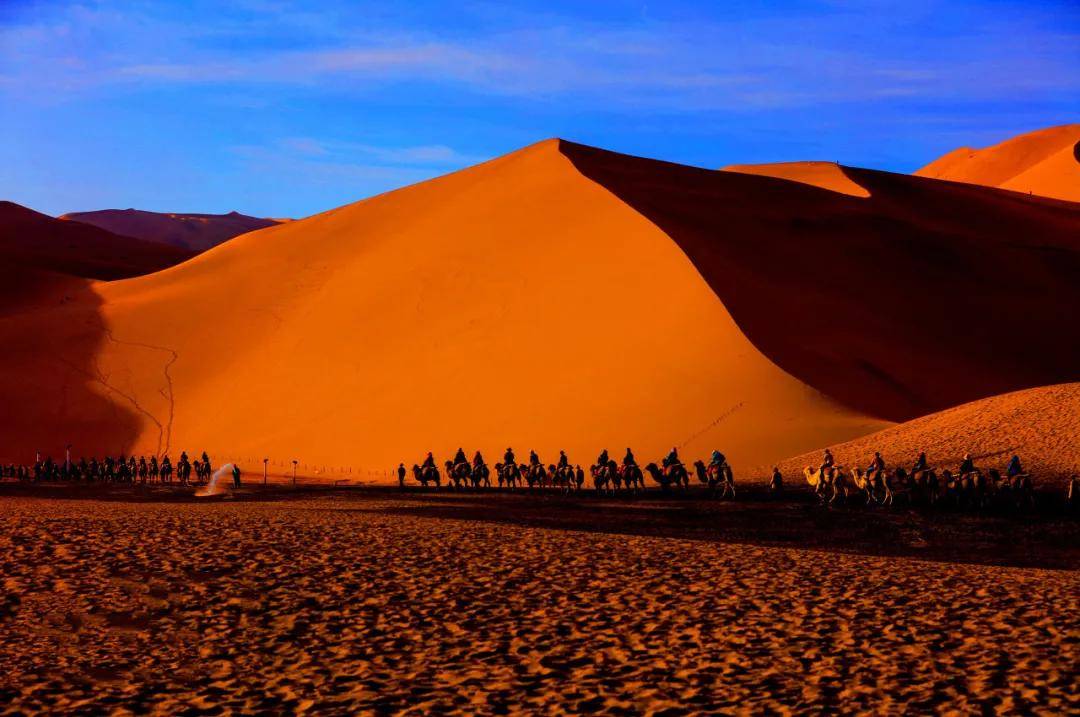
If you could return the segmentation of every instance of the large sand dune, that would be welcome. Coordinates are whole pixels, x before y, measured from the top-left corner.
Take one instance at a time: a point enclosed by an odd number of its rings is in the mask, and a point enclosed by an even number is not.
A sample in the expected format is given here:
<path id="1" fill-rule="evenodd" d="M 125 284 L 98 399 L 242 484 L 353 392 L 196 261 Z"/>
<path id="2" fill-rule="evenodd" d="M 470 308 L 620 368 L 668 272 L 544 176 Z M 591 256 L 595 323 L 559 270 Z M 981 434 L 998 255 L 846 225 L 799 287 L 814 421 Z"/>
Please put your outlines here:
<path id="1" fill-rule="evenodd" d="M 857 197 L 773 178 L 694 169 L 550 140 L 462 172 L 235 239 L 170 270 L 128 281 L 93 285 L 69 300 L 17 312 L 0 321 L 0 341 L 45 331 L 27 351 L 0 357 L 0 395 L 35 406 L 0 435 L 3 458 L 23 458 L 30 445 L 57 454 L 74 433 L 77 453 L 208 449 L 217 457 L 299 458 L 310 465 L 384 467 L 434 448 L 442 457 L 461 444 L 496 458 L 508 444 L 522 454 L 534 446 L 548 461 L 564 446 L 576 462 L 589 463 L 602 446 L 619 453 L 629 443 L 646 459 L 676 443 L 695 455 L 720 445 L 738 465 L 752 465 L 869 433 L 901 419 L 992 393 L 1077 378 L 1080 337 L 1063 329 L 1063 307 L 1080 307 L 1076 268 L 1080 208 L 975 188 L 862 170 L 842 169 L 872 196 Z"/>
<path id="2" fill-rule="evenodd" d="M 131 209 L 112 209 L 64 214 L 61 219 L 76 221 L 97 226 L 112 232 L 197 252 L 206 250 L 238 235 L 278 224 L 281 220 L 253 217 L 234 212 L 226 214 L 202 214 L 160 213 Z"/>
<path id="3" fill-rule="evenodd" d="M 1080 123 L 1047 128 L 1021 135 L 984 149 L 959 148 L 941 157 L 915 172 L 919 176 L 984 185 L 1076 202 L 1080 202 Z"/>

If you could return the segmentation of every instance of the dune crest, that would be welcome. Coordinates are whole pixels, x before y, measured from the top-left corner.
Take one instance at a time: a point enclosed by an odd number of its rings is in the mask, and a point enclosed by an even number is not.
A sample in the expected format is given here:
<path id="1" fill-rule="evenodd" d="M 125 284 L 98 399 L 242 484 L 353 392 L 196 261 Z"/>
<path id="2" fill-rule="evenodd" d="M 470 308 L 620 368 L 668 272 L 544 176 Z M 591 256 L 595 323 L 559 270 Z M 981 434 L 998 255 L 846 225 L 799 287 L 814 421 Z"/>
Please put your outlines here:
<path id="1" fill-rule="evenodd" d="M 1039 130 L 1021 135 L 984 149 L 960 148 L 945 155 L 913 173 L 918 176 L 983 185 L 1080 203 L 1080 124 L 1069 124 Z"/>
<path id="2" fill-rule="evenodd" d="M 857 197 L 869 197 L 870 193 L 862 186 L 853 181 L 845 172 L 845 168 L 835 162 L 811 161 L 757 164 L 735 164 L 723 167 L 721 171 L 768 176 L 802 183 Z"/>

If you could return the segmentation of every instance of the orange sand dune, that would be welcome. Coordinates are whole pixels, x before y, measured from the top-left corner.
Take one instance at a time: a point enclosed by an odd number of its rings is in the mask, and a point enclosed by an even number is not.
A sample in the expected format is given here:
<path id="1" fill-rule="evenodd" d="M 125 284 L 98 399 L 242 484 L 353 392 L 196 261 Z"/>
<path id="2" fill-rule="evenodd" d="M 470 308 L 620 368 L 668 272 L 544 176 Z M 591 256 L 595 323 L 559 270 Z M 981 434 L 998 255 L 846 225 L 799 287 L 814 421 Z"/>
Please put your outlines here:
<path id="1" fill-rule="evenodd" d="M 725 171 L 766 176 L 798 182 L 858 197 L 868 197 L 869 193 L 865 188 L 856 183 L 846 174 L 841 166 L 832 162 L 809 161 L 761 164 L 736 164 L 725 167 L 720 171 Z"/>
<path id="2" fill-rule="evenodd" d="M 100 285 L 66 303 L 19 312 L 0 321 L 0 342 L 47 328 L 33 352 L 0 356 L 0 395 L 19 402 L 40 399 L 36 421 L 0 435 L 0 455 L 24 457 L 29 443 L 56 452 L 76 425 L 99 439 L 81 439 L 75 451 L 208 449 L 216 456 L 299 458 L 310 465 L 384 467 L 434 449 L 441 459 L 460 444 L 496 459 L 509 444 L 522 456 L 535 447 L 549 461 L 565 446 L 573 461 L 588 464 L 601 446 L 619 454 L 628 443 L 646 460 L 677 443 L 693 456 L 721 446 L 737 466 L 754 465 L 872 432 L 894 421 L 1002 390 L 1077 378 L 1078 337 L 1061 323 L 1080 299 L 1075 273 L 1080 212 L 1063 204 L 878 172 L 843 169 L 872 196 L 860 198 L 768 177 L 699 170 L 550 140 L 464 171 L 233 240 L 172 269 L 134 280 Z M 76 371 L 55 360 L 74 332 L 84 341 Z M 84 387 L 102 403 L 63 401 L 72 386 Z"/>
<path id="3" fill-rule="evenodd" d="M 752 346 L 686 255 L 656 226 L 575 169 L 554 140 L 461 172 L 233 240 L 174 268 L 143 279 L 94 287 L 102 305 L 91 311 L 81 302 L 21 314 L 0 325 L 2 338 L 47 325 L 59 344 L 70 325 L 92 332 L 97 315 L 110 330 L 93 359 L 93 373 L 67 379 L 89 381 L 141 429 L 125 441 L 80 446 L 76 451 L 129 448 L 145 451 L 208 448 L 213 455 L 299 457 L 309 464 L 383 466 L 419 459 L 429 446 L 444 458 L 461 444 L 497 459 L 510 444 L 523 456 L 534 447 L 550 462 L 564 446 L 576 462 L 588 464 L 605 445 L 615 454 L 631 444 L 645 460 L 678 443 L 696 454 L 721 444 L 737 462 L 756 460 L 874 431 L 886 424 L 846 409 L 782 371 Z M 20 395 L 19 384 L 6 378 L 40 371 L 27 358 L 0 357 L 3 396 Z M 61 446 L 71 416 L 58 413 L 53 421 L 41 420 L 38 445 Z M 77 416 L 79 421 L 111 425 L 111 414 Z M 26 448 L 14 444 L 0 431 L 5 456 Z"/>
<path id="4" fill-rule="evenodd" d="M 160 245 L 121 235 L 83 223 L 62 221 L 8 201 L 0 201 L 0 261 L 10 267 L 16 265 L 26 270 L 42 270 L 80 277 L 103 279 L 124 278 L 149 273 L 178 263 L 192 256 L 190 251 Z"/>
<path id="5" fill-rule="evenodd" d="M 959 148 L 945 155 L 915 172 L 919 176 L 984 185 L 1076 202 L 1080 202 L 1080 123 L 1048 128 L 1021 135 L 984 149 Z"/>
<path id="6" fill-rule="evenodd" d="M 205 214 L 159 213 L 132 209 L 120 210 L 115 209 L 64 214 L 61 219 L 72 220 L 101 227 L 115 233 L 198 252 L 211 248 L 240 234 L 275 225 L 283 220 L 261 218 L 248 216 L 235 212 L 221 215 Z"/>
<path id="7" fill-rule="evenodd" d="M 1026 468 L 1040 477 L 1042 486 L 1062 487 L 1071 475 L 1080 475 L 1080 383 L 1068 383 L 1013 392 L 965 404 L 891 427 L 870 435 L 833 447 L 832 451 L 839 462 L 851 465 L 868 465 L 875 452 L 879 450 L 890 464 L 905 465 L 912 463 L 920 451 L 925 450 L 933 465 L 955 470 L 964 454 L 971 453 L 978 465 L 1003 470 L 1012 454 L 1020 455 Z M 821 454 L 819 450 L 791 459 L 783 463 L 783 469 L 795 476 L 806 465 L 818 465 Z"/>

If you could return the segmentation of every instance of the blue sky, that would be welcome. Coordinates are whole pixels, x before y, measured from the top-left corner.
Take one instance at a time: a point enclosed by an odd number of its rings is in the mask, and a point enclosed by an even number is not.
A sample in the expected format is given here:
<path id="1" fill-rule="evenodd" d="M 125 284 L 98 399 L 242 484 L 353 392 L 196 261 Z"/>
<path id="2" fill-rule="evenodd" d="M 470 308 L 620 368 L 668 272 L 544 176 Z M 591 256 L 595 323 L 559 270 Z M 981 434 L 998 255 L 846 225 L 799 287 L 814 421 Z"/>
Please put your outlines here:
<path id="1" fill-rule="evenodd" d="M 92 2 L 0 0 L 0 196 L 49 213 L 131 207 L 162 211 L 240 212 L 273 216 L 303 216 L 459 168 L 553 135 L 633 154 L 710 167 L 740 162 L 822 159 L 906 172 L 959 145 L 981 146 L 1042 126 L 1080 121 L 1080 2 L 934 1 L 648 2 L 291 2 L 287 0 Z"/>

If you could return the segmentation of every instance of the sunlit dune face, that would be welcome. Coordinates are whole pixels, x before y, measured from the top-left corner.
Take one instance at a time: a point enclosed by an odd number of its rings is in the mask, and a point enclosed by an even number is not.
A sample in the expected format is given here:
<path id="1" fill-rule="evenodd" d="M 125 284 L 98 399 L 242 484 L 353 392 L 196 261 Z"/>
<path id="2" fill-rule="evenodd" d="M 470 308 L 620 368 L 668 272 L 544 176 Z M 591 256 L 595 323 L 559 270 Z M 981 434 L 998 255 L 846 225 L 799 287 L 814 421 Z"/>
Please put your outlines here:
<path id="1" fill-rule="evenodd" d="M 870 197 L 868 191 L 845 174 L 843 167 L 836 163 L 826 162 L 790 162 L 786 163 L 735 165 L 724 167 L 722 171 L 734 172 L 772 177 L 801 183 L 856 197 Z"/>
<path id="2" fill-rule="evenodd" d="M 976 150 L 961 148 L 945 155 L 917 171 L 915 175 L 990 186 L 1025 193 L 1076 202 L 1080 201 L 1080 123 L 1049 128 L 1019 136 L 988 148 Z"/>

